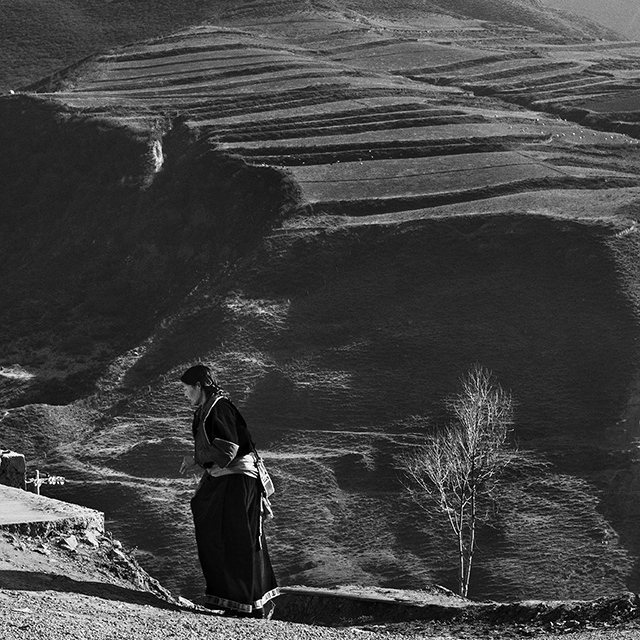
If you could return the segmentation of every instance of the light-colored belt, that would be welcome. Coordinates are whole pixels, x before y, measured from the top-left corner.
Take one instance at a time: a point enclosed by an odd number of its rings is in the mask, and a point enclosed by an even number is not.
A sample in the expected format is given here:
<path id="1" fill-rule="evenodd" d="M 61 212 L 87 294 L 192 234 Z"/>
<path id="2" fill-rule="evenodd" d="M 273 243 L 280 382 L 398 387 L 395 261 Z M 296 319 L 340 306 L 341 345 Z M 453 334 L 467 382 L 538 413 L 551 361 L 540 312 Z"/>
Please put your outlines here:
<path id="1" fill-rule="evenodd" d="M 236 458 L 229 463 L 224 469 L 214 463 L 210 468 L 209 466 L 206 470 L 208 474 L 214 477 L 218 477 L 235 474 L 242 474 L 256 479 L 259 477 L 258 474 L 255 458 L 252 453 Z"/>

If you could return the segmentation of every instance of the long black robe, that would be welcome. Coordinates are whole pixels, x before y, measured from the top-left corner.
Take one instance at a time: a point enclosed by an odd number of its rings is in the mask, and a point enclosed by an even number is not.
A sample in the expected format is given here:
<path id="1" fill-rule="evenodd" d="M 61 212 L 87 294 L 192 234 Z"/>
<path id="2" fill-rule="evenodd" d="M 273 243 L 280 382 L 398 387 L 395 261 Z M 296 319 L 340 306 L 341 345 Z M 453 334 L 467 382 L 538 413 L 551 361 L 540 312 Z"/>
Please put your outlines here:
<path id="1" fill-rule="evenodd" d="M 262 609 L 264 604 L 278 595 L 277 584 L 269 557 L 261 520 L 262 489 L 259 480 L 240 474 L 213 477 L 206 473 L 191 501 L 199 557 L 206 584 L 206 603 L 210 606 L 250 614 Z M 234 405 L 225 398 L 220 398 L 210 411 L 211 400 L 198 410 L 194 416 L 193 431 L 196 446 L 195 457 L 197 462 L 205 467 L 215 464 L 224 469 L 235 458 L 251 453 L 253 445 L 246 423 Z M 203 420 L 209 410 L 209 415 Z"/>

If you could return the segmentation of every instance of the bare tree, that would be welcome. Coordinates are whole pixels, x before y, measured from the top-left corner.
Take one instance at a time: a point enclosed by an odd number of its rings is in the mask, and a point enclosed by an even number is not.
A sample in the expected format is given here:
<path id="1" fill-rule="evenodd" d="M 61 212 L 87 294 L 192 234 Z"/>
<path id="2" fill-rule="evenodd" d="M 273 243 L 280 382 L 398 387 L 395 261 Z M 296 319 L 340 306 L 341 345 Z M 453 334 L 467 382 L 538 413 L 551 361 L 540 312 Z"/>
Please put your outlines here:
<path id="1" fill-rule="evenodd" d="M 453 397 L 449 404 L 454 418 L 453 422 L 428 438 L 427 444 L 412 454 L 403 457 L 401 463 L 407 479 L 405 485 L 414 501 L 423 509 L 431 511 L 435 503 L 446 515 L 457 540 L 459 559 L 459 594 L 467 597 L 476 541 L 476 524 L 486 518 L 479 505 L 491 496 L 503 470 L 513 457 L 504 449 L 512 421 L 513 405 L 511 396 L 494 381 L 490 372 L 476 365 L 462 382 L 462 391 Z"/>

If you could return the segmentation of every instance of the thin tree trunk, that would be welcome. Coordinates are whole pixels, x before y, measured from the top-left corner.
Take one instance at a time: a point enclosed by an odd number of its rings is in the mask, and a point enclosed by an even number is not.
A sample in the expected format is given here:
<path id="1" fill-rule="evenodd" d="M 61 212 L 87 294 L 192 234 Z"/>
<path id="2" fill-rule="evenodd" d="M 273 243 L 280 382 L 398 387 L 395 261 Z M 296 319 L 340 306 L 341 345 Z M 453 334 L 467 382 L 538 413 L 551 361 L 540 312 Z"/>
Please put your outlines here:
<path id="1" fill-rule="evenodd" d="M 467 597 L 473 560 L 475 545 L 476 508 L 475 489 L 472 490 L 471 505 L 471 510 L 469 526 L 469 538 L 468 557 L 466 563 L 466 569 L 464 589 L 464 597 Z"/>
<path id="2" fill-rule="evenodd" d="M 464 540 L 463 541 L 464 533 L 462 527 L 461 527 L 458 534 L 459 560 L 459 573 L 458 578 L 460 595 L 466 598 L 465 582 L 465 578 L 464 578 L 466 570 L 465 563 Z"/>
<path id="3" fill-rule="evenodd" d="M 465 577 L 467 569 L 466 564 L 466 555 L 464 542 L 465 530 L 464 523 L 465 501 L 463 497 L 460 502 L 459 521 L 458 543 L 459 551 L 459 588 L 460 594 L 465 598 L 467 594 L 465 586 Z"/>

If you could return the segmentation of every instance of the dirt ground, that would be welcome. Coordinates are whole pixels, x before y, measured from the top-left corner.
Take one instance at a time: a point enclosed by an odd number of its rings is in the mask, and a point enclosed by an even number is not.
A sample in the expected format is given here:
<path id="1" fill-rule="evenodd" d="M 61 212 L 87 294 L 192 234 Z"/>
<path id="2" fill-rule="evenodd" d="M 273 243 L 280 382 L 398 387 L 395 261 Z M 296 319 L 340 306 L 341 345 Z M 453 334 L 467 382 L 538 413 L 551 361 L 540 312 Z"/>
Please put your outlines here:
<path id="1" fill-rule="evenodd" d="M 267 621 L 226 618 L 172 595 L 138 566 L 118 541 L 106 534 L 79 531 L 35 537 L 5 532 L 0 534 L 0 639 L 7 640 L 119 639 L 178 638 L 185 640 L 207 638 L 243 639 L 248 637 L 278 640 L 319 640 L 365 638 L 384 640 L 422 638 L 437 640 L 454 639 L 488 639 L 505 640 L 524 637 L 582 640 L 640 638 L 636 598 L 632 594 L 596 603 L 523 603 L 502 610 L 498 604 L 480 606 L 476 602 L 459 608 L 462 614 L 452 621 L 420 621 L 366 624 L 338 627 L 301 624 L 276 619 Z M 362 596 L 371 597 L 371 590 L 362 588 Z M 487 613 L 478 614 L 479 610 L 488 606 Z M 358 588 L 350 587 L 348 591 L 353 595 Z"/>

